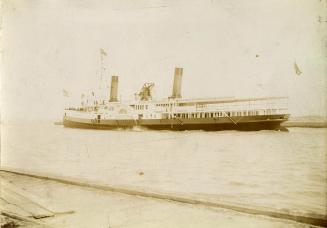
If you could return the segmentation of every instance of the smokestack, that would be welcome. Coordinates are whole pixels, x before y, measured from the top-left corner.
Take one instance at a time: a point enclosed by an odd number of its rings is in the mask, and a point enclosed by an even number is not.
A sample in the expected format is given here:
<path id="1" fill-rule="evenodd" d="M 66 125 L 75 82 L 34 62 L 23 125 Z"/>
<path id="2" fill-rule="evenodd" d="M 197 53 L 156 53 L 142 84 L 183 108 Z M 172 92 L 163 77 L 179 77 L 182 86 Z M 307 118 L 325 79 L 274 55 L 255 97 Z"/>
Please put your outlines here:
<path id="1" fill-rule="evenodd" d="M 173 86 L 173 89 L 171 98 L 181 98 L 182 96 L 181 97 L 181 92 L 182 80 L 183 68 L 177 68 L 176 66 L 175 70 Z"/>
<path id="2" fill-rule="evenodd" d="M 117 97 L 118 91 L 118 76 L 112 76 L 111 81 L 110 97 L 109 102 L 116 102 L 118 101 Z"/>

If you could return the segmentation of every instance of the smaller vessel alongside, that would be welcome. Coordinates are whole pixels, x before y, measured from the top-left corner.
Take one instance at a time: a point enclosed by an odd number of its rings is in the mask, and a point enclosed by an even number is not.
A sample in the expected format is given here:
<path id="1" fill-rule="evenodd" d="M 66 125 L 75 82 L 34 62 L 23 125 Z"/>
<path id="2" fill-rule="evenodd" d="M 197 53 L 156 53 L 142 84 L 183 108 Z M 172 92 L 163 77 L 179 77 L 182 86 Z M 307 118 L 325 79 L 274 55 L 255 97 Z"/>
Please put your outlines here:
<path id="1" fill-rule="evenodd" d="M 152 93 L 153 83 L 145 83 L 139 92 L 135 94 L 136 96 L 134 101 L 124 102 L 118 100 L 118 76 L 112 76 L 110 94 L 108 101 L 95 101 L 91 104 L 83 103 L 78 107 L 72 107 L 65 109 L 63 123 L 65 127 L 102 129 L 131 128 L 136 126 L 158 130 L 247 130 L 281 130 L 281 124 L 289 118 L 287 105 L 288 101 L 288 97 L 239 98 L 214 98 L 186 99 L 182 98 L 181 92 L 183 68 L 175 68 L 175 71 L 172 95 L 168 98 L 157 100 L 153 100 Z"/>

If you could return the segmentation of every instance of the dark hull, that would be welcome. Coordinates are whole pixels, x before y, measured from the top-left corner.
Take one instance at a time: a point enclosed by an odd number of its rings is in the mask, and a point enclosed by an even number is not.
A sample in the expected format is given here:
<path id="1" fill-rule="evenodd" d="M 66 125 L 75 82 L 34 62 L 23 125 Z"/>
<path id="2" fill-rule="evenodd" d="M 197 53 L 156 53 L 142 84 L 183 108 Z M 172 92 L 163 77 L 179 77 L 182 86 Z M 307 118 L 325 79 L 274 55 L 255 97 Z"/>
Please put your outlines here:
<path id="1" fill-rule="evenodd" d="M 176 130 L 180 131 L 185 130 L 199 130 L 210 131 L 231 130 L 249 131 L 266 130 L 281 130 L 280 123 L 265 122 L 261 122 L 259 123 L 243 123 L 235 125 L 236 124 L 191 124 L 179 125 L 171 127 L 170 125 L 147 125 L 146 127 L 150 129 L 157 130 Z"/>
<path id="2" fill-rule="evenodd" d="M 65 117 L 63 123 L 65 127 L 77 128 L 100 129 L 111 129 L 124 128 L 126 129 L 138 126 L 144 128 L 156 130 L 173 130 L 177 131 L 188 130 L 203 130 L 208 131 L 231 130 L 249 131 L 266 130 L 287 130 L 280 124 L 288 119 L 288 115 L 271 115 L 267 116 L 262 116 L 230 117 L 214 118 L 192 119 L 157 119 L 125 120 L 106 120 L 92 121 L 77 119 L 70 119 Z"/>

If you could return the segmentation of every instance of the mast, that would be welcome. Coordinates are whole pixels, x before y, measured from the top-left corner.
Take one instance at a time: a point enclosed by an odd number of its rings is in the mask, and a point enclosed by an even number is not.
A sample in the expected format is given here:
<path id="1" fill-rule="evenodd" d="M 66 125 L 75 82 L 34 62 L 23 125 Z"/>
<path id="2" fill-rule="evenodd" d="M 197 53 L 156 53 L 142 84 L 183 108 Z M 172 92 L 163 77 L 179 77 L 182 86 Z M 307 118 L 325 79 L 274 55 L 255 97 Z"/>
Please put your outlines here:
<path id="1" fill-rule="evenodd" d="M 104 57 L 108 55 L 107 54 L 106 51 L 102 48 L 100 48 L 100 84 L 99 88 L 101 92 L 102 99 L 105 99 L 105 91 L 101 90 L 106 88 L 106 86 L 103 86 L 104 82 L 105 72 L 106 69 L 104 65 Z"/>

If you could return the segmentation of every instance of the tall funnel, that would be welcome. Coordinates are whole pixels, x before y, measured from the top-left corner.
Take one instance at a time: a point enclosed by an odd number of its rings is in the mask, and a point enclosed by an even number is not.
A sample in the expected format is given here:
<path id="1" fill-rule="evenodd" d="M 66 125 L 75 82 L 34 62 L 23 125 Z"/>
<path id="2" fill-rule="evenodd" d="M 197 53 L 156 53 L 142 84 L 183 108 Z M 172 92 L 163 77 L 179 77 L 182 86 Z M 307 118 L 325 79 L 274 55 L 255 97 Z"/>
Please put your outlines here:
<path id="1" fill-rule="evenodd" d="M 181 98 L 182 96 L 181 97 L 181 92 L 182 80 L 183 68 L 177 68 L 176 66 L 175 70 L 173 86 L 173 89 L 171 98 Z"/>
<path id="2" fill-rule="evenodd" d="M 111 81 L 110 97 L 109 102 L 116 102 L 118 101 L 117 97 L 118 91 L 118 76 L 112 76 Z"/>

